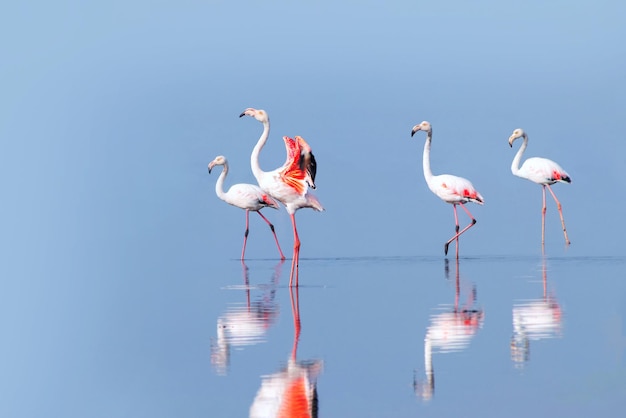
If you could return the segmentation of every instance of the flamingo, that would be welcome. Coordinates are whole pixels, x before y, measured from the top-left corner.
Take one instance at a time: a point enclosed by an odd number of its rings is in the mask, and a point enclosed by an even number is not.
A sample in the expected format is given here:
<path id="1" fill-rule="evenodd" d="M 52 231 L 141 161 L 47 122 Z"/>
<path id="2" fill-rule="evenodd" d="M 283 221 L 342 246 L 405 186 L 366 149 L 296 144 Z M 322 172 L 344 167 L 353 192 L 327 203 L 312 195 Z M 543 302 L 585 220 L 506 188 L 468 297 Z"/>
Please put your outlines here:
<path id="1" fill-rule="evenodd" d="M 459 268 L 459 260 L 456 259 L 456 275 L 454 308 L 450 310 L 448 304 L 441 304 L 436 309 L 441 312 L 431 316 L 424 340 L 424 361 L 426 380 L 417 379 L 415 373 L 413 382 L 415 394 L 420 398 L 427 401 L 433 397 L 435 388 L 435 377 L 433 363 L 433 353 L 450 353 L 465 350 L 477 332 L 483 325 L 485 315 L 482 309 L 476 305 L 476 288 L 474 287 L 465 306 L 460 306 L 459 301 L 461 292 Z M 449 274 L 448 259 L 445 259 L 445 275 L 447 280 Z"/>
<path id="2" fill-rule="evenodd" d="M 290 287 L 291 306 L 294 323 L 294 339 L 291 354 L 285 367 L 280 371 L 263 377 L 261 387 L 258 391 L 248 413 L 250 418 L 288 417 L 317 418 L 319 414 L 317 384 L 317 378 L 323 367 L 323 360 L 297 360 L 297 352 L 301 329 L 301 324 L 299 312 L 299 304 L 298 287 Z"/>
<path id="3" fill-rule="evenodd" d="M 548 338 L 557 338 L 562 336 L 562 310 L 556 298 L 547 292 L 547 270 L 545 257 L 543 257 L 542 269 L 543 279 L 543 298 L 522 301 L 513 305 L 512 313 L 513 323 L 513 335 L 510 342 L 511 358 L 515 362 L 516 366 L 522 368 L 530 357 L 530 342 Z"/>
<path id="4" fill-rule="evenodd" d="M 220 155 L 208 164 L 208 169 L 209 175 L 215 165 L 222 165 L 223 169 L 216 183 L 216 193 L 219 198 L 229 204 L 240 208 L 246 210 L 246 226 L 242 251 L 240 260 L 244 260 L 247 239 L 249 232 L 249 211 L 255 211 L 269 225 L 277 245 L 281 261 L 286 259 L 281 249 L 276 235 L 274 226 L 260 211 L 263 207 L 279 208 L 278 203 L 264 192 L 257 186 L 250 184 L 241 183 L 231 186 L 228 192 L 224 192 L 223 185 L 228 172 L 228 163 L 226 158 Z"/>
<path id="5" fill-rule="evenodd" d="M 523 143 L 514 158 L 511 166 L 511 170 L 513 174 L 519 177 L 527 179 L 542 186 L 543 197 L 542 216 L 542 247 L 544 246 L 545 240 L 546 189 L 546 186 L 556 202 L 560 217 L 566 245 L 570 244 L 562 212 L 562 206 L 555 194 L 550 186 L 556 182 L 571 183 L 571 179 L 567 172 L 555 162 L 546 158 L 536 157 L 529 158 L 522 164 L 521 169 L 519 165 L 523 154 L 527 147 L 528 141 L 528 136 L 523 129 L 518 128 L 514 130 L 512 134 L 509 138 L 509 145 L 512 147 L 515 140 L 523 136 Z"/>
<path id="6" fill-rule="evenodd" d="M 250 295 L 249 269 L 245 262 L 241 260 L 244 282 L 243 287 L 246 293 L 246 305 L 236 303 L 227 308 L 226 312 L 219 316 L 217 320 L 217 339 L 211 342 L 211 361 L 219 375 L 226 375 L 229 367 L 231 350 L 235 349 L 239 350 L 244 347 L 254 345 L 265 341 L 266 333 L 278 317 L 279 307 L 275 299 L 276 289 L 278 285 L 284 260 L 280 260 L 274 268 L 273 274 L 269 283 L 262 286 L 263 292 L 262 296 L 252 301 Z"/>
<path id="7" fill-rule="evenodd" d="M 432 138 L 432 128 L 430 122 L 424 121 L 412 128 L 411 137 L 418 131 L 425 131 L 427 135 L 423 153 L 423 166 L 424 176 L 428 186 L 431 191 L 445 202 L 453 205 L 455 221 L 455 235 L 446 242 L 444 246 L 444 252 L 447 256 L 449 244 L 456 239 L 456 256 L 458 259 L 459 253 L 459 245 L 458 240 L 459 236 L 465 232 L 477 222 L 470 212 L 463 203 L 472 202 L 482 205 L 484 204 L 484 199 L 474 187 L 470 181 L 464 178 L 447 174 L 434 176 L 430 167 L 430 150 Z M 471 219 L 471 223 L 459 231 L 459 225 L 456 206 L 461 206 Z"/>
<path id="8" fill-rule="evenodd" d="M 310 188 L 315 189 L 316 162 L 310 147 L 302 137 L 298 136 L 291 138 L 284 135 L 283 139 L 286 147 L 287 155 L 286 161 L 282 167 L 268 172 L 261 170 L 259 162 L 259 155 L 268 138 L 270 127 L 268 114 L 263 110 L 251 108 L 247 108 L 239 117 L 250 116 L 263 124 L 263 131 L 251 154 L 251 165 L 252 171 L 261 189 L 275 199 L 283 203 L 291 218 L 294 237 L 294 246 L 289 286 L 293 286 L 294 272 L 296 278 L 294 286 L 298 287 L 298 272 L 300 245 L 300 241 L 296 227 L 295 212 L 302 208 L 311 208 L 317 211 L 324 211 L 323 207 L 317 198 L 307 190 Z"/>

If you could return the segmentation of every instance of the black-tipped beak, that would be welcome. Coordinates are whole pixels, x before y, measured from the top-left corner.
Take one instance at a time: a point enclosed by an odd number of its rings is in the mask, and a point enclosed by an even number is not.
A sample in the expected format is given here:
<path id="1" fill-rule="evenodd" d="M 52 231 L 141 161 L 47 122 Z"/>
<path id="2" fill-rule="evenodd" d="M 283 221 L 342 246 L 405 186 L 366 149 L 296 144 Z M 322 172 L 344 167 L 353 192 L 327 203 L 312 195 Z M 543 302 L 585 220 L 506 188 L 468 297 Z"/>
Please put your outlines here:
<path id="1" fill-rule="evenodd" d="M 208 167 L 208 173 L 211 174 L 211 171 L 213 167 L 210 165 Z"/>
<path id="2" fill-rule="evenodd" d="M 244 116 L 245 116 L 245 112 L 242 112 L 239 116 L 240 118 Z"/>
<path id="3" fill-rule="evenodd" d="M 419 128 L 416 128 L 412 130 L 411 133 L 411 137 L 413 137 L 416 132 L 420 130 Z"/>

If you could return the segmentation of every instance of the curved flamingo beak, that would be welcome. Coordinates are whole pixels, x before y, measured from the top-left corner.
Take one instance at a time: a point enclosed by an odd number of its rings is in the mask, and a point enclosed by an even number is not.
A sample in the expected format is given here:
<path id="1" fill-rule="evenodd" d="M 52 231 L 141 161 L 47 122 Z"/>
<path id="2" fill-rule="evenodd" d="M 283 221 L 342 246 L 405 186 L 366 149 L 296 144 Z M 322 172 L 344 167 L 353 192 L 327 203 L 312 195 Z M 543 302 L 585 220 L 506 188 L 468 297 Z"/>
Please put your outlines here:
<path id="1" fill-rule="evenodd" d="M 212 162 L 208 164 L 208 173 L 210 174 L 212 169 L 215 165 L 215 163 L 213 160 Z"/>
<path id="2" fill-rule="evenodd" d="M 516 137 L 512 135 L 511 137 L 510 135 L 509 141 L 508 141 L 511 148 L 513 144 L 513 143 L 517 137 Z"/>
<path id="3" fill-rule="evenodd" d="M 411 133 L 411 137 L 413 137 L 416 132 L 421 130 L 420 126 L 419 125 L 415 125 L 412 129 Z"/>
<path id="4" fill-rule="evenodd" d="M 251 108 L 246 108 L 239 116 L 240 118 L 246 115 L 250 116 L 254 116 L 255 109 Z"/>

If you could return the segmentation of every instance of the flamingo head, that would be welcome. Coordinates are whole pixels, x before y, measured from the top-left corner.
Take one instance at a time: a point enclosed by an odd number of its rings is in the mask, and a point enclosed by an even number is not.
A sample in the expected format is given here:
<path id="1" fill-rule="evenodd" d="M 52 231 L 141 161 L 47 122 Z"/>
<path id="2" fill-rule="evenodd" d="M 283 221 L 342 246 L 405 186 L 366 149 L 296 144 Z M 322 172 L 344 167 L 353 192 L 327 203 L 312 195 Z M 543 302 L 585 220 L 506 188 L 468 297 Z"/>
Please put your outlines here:
<path id="1" fill-rule="evenodd" d="M 258 121 L 262 123 L 265 123 L 269 121 L 269 118 L 267 112 L 261 109 L 247 108 L 240 115 L 240 117 L 247 116 L 249 116 L 253 117 Z"/>
<path id="2" fill-rule="evenodd" d="M 221 156 L 218 156 L 212 161 L 208 164 L 208 171 L 210 175 L 212 169 L 217 165 L 221 165 L 223 166 L 227 164 L 227 161 L 225 157 L 220 155 Z"/>
<path id="3" fill-rule="evenodd" d="M 412 129 L 411 136 L 412 136 L 418 131 L 424 131 L 428 133 L 432 133 L 432 128 L 429 122 L 425 121 L 424 121 L 419 124 L 414 126 Z"/>
<path id="4" fill-rule="evenodd" d="M 519 138 L 522 137 L 526 137 L 526 133 L 520 128 L 516 129 L 515 129 L 509 138 L 509 145 L 512 147 L 514 141 Z"/>

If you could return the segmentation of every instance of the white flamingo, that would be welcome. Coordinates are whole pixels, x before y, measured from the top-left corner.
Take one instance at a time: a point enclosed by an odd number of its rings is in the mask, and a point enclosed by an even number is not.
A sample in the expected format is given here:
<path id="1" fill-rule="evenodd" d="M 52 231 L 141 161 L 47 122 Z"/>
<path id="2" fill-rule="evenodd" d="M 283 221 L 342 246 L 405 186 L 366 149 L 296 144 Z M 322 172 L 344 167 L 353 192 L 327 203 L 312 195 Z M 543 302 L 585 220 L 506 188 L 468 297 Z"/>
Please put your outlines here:
<path id="1" fill-rule="evenodd" d="M 284 205 L 291 218 L 294 236 L 294 249 L 290 277 L 290 287 L 292 286 L 295 272 L 295 286 L 298 286 L 298 271 L 300 243 L 296 226 L 295 213 L 299 208 L 311 208 L 317 211 L 324 211 L 323 207 L 317 198 L 308 191 L 309 187 L 315 189 L 316 162 L 310 147 L 301 137 L 297 136 L 293 139 L 286 136 L 283 137 L 287 152 L 287 159 L 282 167 L 268 172 L 261 170 L 259 162 L 259 155 L 268 138 L 270 127 L 268 114 L 263 110 L 249 108 L 240 114 L 240 118 L 246 115 L 253 117 L 263 124 L 263 131 L 251 154 L 251 167 L 254 175 L 261 189 Z"/>
<path id="2" fill-rule="evenodd" d="M 456 266 L 455 301 L 453 310 L 449 310 L 449 305 L 443 304 L 437 308 L 443 312 L 431 316 L 430 324 L 427 329 L 424 341 L 424 361 L 426 378 L 423 382 L 414 375 L 414 389 L 417 396 L 422 399 L 429 400 L 433 397 L 435 388 L 435 376 L 432 357 L 433 353 L 451 353 L 465 350 L 469 345 L 478 330 L 483 327 L 484 313 L 482 309 L 475 306 L 476 300 L 476 294 L 475 287 L 472 291 L 470 300 L 465 307 L 459 307 L 460 285 L 459 264 L 457 259 Z M 446 258 L 446 279 L 448 276 L 448 266 Z"/>
<path id="3" fill-rule="evenodd" d="M 548 294 L 547 289 L 547 270 L 546 261 L 544 257 L 542 266 L 543 280 L 543 297 L 538 299 L 527 300 L 513 305 L 512 313 L 513 323 L 513 335 L 510 343 L 511 357 L 517 366 L 523 367 L 530 357 L 530 341 L 534 341 L 549 338 L 554 338 L 561 337 L 562 333 L 562 310 L 556 298 Z"/>
<path id="4" fill-rule="evenodd" d="M 474 187 L 470 181 L 464 178 L 447 174 L 434 176 L 430 167 L 430 152 L 432 137 L 432 128 L 430 122 L 424 121 L 419 124 L 414 126 L 411 133 L 412 137 L 417 131 L 425 131 L 427 135 L 423 153 L 423 166 L 424 176 L 430 190 L 445 202 L 453 205 L 455 220 L 455 235 L 446 242 L 444 246 L 444 252 L 447 256 L 449 244 L 456 239 L 456 256 L 458 259 L 459 253 L 459 245 L 458 240 L 459 236 L 465 232 L 475 224 L 476 220 L 463 203 L 472 202 L 482 205 L 484 203 L 484 199 Z M 457 205 L 461 206 L 471 219 L 471 223 L 460 231 L 456 207 Z"/>
<path id="5" fill-rule="evenodd" d="M 223 166 L 223 170 L 218 179 L 215 188 L 217 196 L 222 200 L 229 204 L 245 210 L 246 214 L 246 226 L 242 251 L 240 260 L 244 260 L 247 239 L 249 232 L 249 211 L 255 211 L 268 224 L 271 230 L 278 248 L 281 260 L 286 259 L 281 249 L 276 235 L 274 226 L 260 211 L 263 207 L 279 208 L 278 203 L 264 192 L 257 186 L 250 184 L 241 183 L 233 185 L 229 188 L 228 192 L 224 192 L 223 185 L 228 172 L 228 164 L 227 159 L 223 156 L 217 156 L 214 160 L 209 163 L 208 168 L 209 175 L 214 167 L 218 165 Z"/>
<path id="6" fill-rule="evenodd" d="M 230 306 L 217 320 L 217 339 L 211 343 L 211 361 L 219 375 L 226 375 L 230 362 L 231 349 L 239 349 L 265 341 L 265 335 L 278 316 L 279 307 L 275 300 L 276 289 L 278 285 L 284 259 L 275 266 L 271 281 L 266 285 L 261 286 L 263 293 L 257 300 L 251 301 L 250 293 L 249 270 L 246 264 L 242 261 L 244 284 L 246 295 L 246 302 L 245 306 L 237 303 Z"/>
<path id="7" fill-rule="evenodd" d="M 570 244 L 566 229 L 562 211 L 562 206 L 550 186 L 556 182 L 571 183 L 571 179 L 567 172 L 555 162 L 546 158 L 536 157 L 529 158 L 520 166 L 520 162 L 523 154 L 527 147 L 528 141 L 528 136 L 523 130 L 518 128 L 512 134 L 509 138 L 509 145 L 512 147 L 515 140 L 523 136 L 523 143 L 514 158 L 511 166 L 511 170 L 514 175 L 527 179 L 542 186 L 543 197 L 542 216 L 542 247 L 544 246 L 545 240 L 546 188 L 546 186 L 556 202 L 560 217 L 566 245 Z"/>

